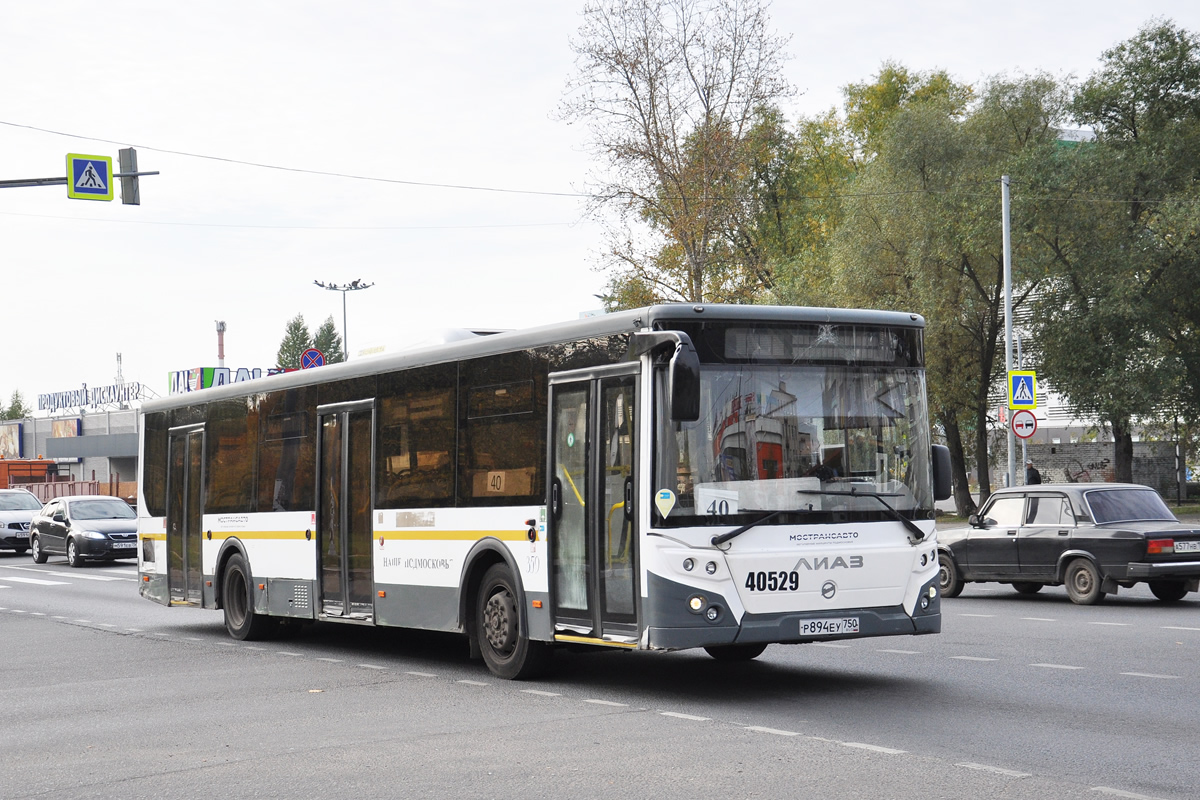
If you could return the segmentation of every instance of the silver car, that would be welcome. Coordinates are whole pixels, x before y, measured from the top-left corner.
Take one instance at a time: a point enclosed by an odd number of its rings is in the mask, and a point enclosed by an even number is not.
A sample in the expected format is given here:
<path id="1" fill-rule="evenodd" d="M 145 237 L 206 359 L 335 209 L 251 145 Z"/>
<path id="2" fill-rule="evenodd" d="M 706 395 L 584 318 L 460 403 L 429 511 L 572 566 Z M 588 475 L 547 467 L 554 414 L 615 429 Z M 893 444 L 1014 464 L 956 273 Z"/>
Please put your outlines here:
<path id="1" fill-rule="evenodd" d="M 20 555 L 29 549 L 29 531 L 32 518 L 42 508 L 42 504 L 35 495 L 24 489 L 12 488 L 10 489 L 0 489 L 0 550 L 13 550 Z"/>

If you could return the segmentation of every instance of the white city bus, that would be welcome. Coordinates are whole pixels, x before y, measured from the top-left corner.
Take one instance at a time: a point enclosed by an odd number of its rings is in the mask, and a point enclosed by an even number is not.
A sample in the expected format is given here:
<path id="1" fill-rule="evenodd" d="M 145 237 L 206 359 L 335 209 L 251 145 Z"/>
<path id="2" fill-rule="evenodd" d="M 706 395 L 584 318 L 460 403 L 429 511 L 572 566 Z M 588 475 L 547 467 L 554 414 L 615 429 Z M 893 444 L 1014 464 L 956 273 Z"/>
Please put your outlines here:
<path id="1" fill-rule="evenodd" d="M 923 318 L 895 312 L 778 307 L 663 305 L 283 374 L 144 403 L 139 481 L 139 584 L 144 597 L 165 605 L 223 609 L 226 628 L 237 639 L 263 638 L 302 622 L 353 623 L 462 633 L 496 675 L 523 679 L 543 672 L 556 645 L 654 650 L 701 648 L 720 660 L 756 658 L 767 645 L 940 631 L 934 501 L 949 496 L 948 451 L 931 445 L 923 366 Z"/>

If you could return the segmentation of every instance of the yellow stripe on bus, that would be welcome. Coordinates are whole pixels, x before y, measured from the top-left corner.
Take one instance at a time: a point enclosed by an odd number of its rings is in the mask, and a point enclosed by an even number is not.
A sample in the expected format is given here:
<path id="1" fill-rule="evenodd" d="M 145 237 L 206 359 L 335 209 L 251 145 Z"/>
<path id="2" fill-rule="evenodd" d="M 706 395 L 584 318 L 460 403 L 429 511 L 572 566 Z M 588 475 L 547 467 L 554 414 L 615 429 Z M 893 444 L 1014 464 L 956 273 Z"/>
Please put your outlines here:
<path id="1" fill-rule="evenodd" d="M 397 541 L 475 541 L 482 538 L 491 537 L 506 541 L 523 541 L 528 539 L 527 530 L 505 531 L 451 531 L 422 530 L 418 531 L 388 531 L 376 532 L 373 538 Z M 211 538 L 215 540 L 232 538 L 251 539 L 305 539 L 306 531 L 238 531 L 222 532 L 212 531 Z M 165 541 L 166 533 L 141 533 L 141 539 Z M 205 531 L 202 535 L 207 539 L 210 533 Z"/>

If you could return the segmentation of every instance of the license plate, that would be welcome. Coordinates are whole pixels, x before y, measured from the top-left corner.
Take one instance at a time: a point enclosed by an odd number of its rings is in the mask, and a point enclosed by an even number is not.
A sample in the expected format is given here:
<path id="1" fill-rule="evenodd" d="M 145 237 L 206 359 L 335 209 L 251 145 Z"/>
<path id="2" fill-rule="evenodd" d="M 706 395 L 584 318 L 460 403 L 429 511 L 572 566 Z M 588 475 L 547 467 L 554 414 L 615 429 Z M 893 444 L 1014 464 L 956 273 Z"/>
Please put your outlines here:
<path id="1" fill-rule="evenodd" d="M 13 533 L 13 538 L 18 539 L 27 539 L 29 536 L 28 532 L 24 531 L 17 531 Z"/>
<path id="2" fill-rule="evenodd" d="M 846 618 L 832 618 L 804 620 L 800 624 L 800 635 L 805 636 L 835 635 L 856 634 L 860 632 L 859 617 L 848 617 Z"/>
<path id="3" fill-rule="evenodd" d="M 113 549 L 123 549 L 136 548 L 137 543 L 132 541 L 130 542 L 113 542 L 112 545 Z"/>
<path id="4" fill-rule="evenodd" d="M 1200 552 L 1200 541 L 1180 541 L 1176 540 L 1174 547 L 1175 553 L 1194 552 Z"/>

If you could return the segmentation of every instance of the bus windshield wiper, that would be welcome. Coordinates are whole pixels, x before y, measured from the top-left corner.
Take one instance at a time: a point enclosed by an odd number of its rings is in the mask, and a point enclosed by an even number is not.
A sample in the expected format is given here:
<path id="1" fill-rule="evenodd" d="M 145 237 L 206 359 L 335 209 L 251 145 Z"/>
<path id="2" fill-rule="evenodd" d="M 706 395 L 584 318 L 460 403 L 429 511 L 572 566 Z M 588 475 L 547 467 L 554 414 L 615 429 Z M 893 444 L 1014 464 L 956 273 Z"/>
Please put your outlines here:
<path id="1" fill-rule="evenodd" d="M 886 495 L 876 492 L 857 491 L 856 487 L 852 486 L 849 491 L 807 490 L 797 490 L 801 494 L 812 494 L 827 496 L 871 497 L 878 501 L 883 507 L 887 516 L 892 519 L 899 522 L 909 531 L 914 542 L 922 541 L 925 537 L 925 532 L 883 499 L 884 496 L 894 497 L 903 496 L 897 493 L 890 493 Z"/>
<path id="2" fill-rule="evenodd" d="M 739 527 L 734 530 L 718 536 L 714 536 L 711 540 L 712 546 L 718 546 L 767 521 L 783 513 L 790 509 L 779 509 L 768 513 L 751 522 Z"/>

